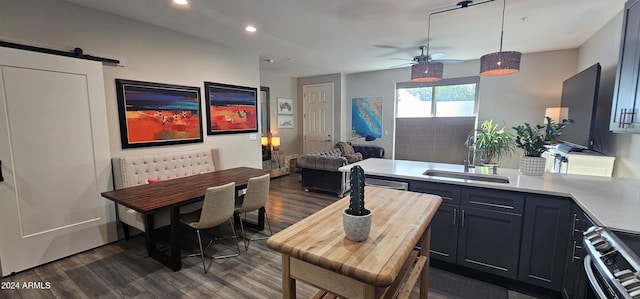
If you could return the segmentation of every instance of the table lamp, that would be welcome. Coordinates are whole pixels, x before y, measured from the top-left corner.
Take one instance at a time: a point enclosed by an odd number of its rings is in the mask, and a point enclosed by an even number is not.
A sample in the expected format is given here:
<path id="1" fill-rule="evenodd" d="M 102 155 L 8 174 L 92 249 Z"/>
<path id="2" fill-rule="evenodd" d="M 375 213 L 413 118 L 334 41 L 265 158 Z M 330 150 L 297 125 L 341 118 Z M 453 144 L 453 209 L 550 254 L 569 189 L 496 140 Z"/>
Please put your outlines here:
<path id="1" fill-rule="evenodd" d="M 550 107 L 545 109 L 545 118 L 543 124 L 546 124 L 546 117 L 547 117 L 551 118 L 554 123 L 561 123 L 565 119 L 569 119 L 568 114 L 569 116 L 568 107 Z"/>
<path id="2" fill-rule="evenodd" d="M 279 147 L 281 143 L 281 141 L 280 137 L 271 137 L 271 141 L 272 147 L 274 151 L 279 151 Z"/>

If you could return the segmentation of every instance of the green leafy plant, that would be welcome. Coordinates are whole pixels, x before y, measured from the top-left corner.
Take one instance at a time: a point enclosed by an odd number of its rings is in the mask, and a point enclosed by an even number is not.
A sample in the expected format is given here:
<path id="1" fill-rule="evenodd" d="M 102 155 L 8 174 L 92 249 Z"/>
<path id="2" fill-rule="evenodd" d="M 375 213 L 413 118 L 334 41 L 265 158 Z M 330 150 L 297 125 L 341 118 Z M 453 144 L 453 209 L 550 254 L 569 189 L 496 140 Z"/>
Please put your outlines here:
<path id="1" fill-rule="evenodd" d="M 351 193 L 349 207 L 345 212 L 348 214 L 355 216 L 362 216 L 367 215 L 371 212 L 365 208 L 364 196 L 365 176 L 364 171 L 361 167 L 356 165 L 351 168 L 350 173 L 350 181 Z"/>
<path id="2" fill-rule="evenodd" d="M 476 146 L 485 150 L 486 152 L 486 163 L 491 164 L 498 164 L 502 159 L 509 158 L 515 150 L 515 140 L 513 135 L 505 130 L 505 126 L 498 123 L 495 123 L 490 119 L 483 122 L 480 127 L 484 134 L 477 134 L 476 139 Z"/>
<path id="3" fill-rule="evenodd" d="M 546 146 L 555 142 L 567 125 L 573 123 L 574 121 L 570 119 L 565 119 L 560 123 L 556 123 L 550 118 L 546 116 L 546 124 L 532 126 L 528 123 L 513 128 L 516 132 L 515 142 L 517 147 L 523 149 L 525 156 L 535 157 L 539 157 L 548 150 Z"/>

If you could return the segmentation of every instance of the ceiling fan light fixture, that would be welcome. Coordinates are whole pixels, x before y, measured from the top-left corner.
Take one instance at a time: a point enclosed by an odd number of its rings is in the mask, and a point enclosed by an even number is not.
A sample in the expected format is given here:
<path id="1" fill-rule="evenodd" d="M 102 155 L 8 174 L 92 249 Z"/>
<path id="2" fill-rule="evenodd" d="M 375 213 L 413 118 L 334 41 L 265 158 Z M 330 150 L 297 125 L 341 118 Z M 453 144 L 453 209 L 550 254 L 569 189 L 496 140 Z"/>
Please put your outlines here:
<path id="1" fill-rule="evenodd" d="M 505 51 L 501 52 L 497 52 L 484 55 L 480 59 L 480 75 L 485 76 L 496 76 L 512 74 L 516 73 L 520 70 L 521 53 L 516 51 Z"/>
<path id="2" fill-rule="evenodd" d="M 443 64 L 438 62 L 426 61 L 420 61 L 412 66 L 411 79 L 412 82 L 433 82 L 437 81 L 442 80 L 443 76 Z"/>

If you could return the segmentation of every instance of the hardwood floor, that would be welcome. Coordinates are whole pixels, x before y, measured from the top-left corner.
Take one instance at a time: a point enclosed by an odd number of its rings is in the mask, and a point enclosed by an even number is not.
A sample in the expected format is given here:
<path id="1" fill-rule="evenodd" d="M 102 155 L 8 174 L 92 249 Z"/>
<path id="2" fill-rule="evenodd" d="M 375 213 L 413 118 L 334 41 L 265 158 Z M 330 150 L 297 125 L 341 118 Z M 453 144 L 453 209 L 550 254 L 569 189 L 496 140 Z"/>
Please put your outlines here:
<path id="1" fill-rule="evenodd" d="M 243 251 L 239 257 L 214 260 L 211 265 L 207 274 L 203 274 L 202 264 L 199 257 L 184 257 L 182 270 L 175 272 L 148 257 L 142 235 L 137 235 L 128 241 L 122 240 L 0 279 L 3 287 L 0 291 L 0 298 L 231 298 L 281 298 L 281 259 L 278 253 L 267 248 L 264 240 L 252 241 L 247 252 Z M 339 199 L 335 195 L 309 192 L 304 192 L 299 184 L 300 174 L 292 174 L 272 181 L 270 196 L 266 208 L 273 231 L 277 232 Z M 230 239 L 231 231 L 224 226 L 214 233 L 227 239 L 215 240 L 213 248 L 208 250 L 206 254 L 215 255 L 235 251 L 234 240 Z M 198 252 L 195 232 L 185 228 L 183 232 L 183 254 Z M 309 298 L 316 290 L 310 286 L 298 281 L 296 294 L 301 298 Z M 504 291 L 506 298 L 533 298 L 520 294 Z M 7 290 L 6 286 L 15 283 L 20 286 L 20 290 Z M 430 292 L 430 298 L 455 298 L 438 294 Z M 260 234 L 254 230 L 247 230 L 250 235 Z M 28 283 L 36 283 L 32 289 L 28 289 Z"/>

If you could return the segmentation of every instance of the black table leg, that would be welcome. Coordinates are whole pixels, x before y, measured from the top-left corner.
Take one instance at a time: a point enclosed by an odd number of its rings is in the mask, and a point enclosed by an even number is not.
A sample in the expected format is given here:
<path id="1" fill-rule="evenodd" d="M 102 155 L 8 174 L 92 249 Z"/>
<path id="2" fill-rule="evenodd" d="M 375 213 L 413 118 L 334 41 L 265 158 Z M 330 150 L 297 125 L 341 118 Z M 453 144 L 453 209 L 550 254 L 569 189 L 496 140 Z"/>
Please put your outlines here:
<path id="1" fill-rule="evenodd" d="M 179 207 L 171 208 L 170 219 L 170 255 L 165 254 L 157 249 L 154 232 L 153 214 L 145 215 L 145 224 L 146 232 L 145 234 L 148 252 L 149 256 L 175 271 L 179 271 L 181 268 L 181 257 L 180 253 L 179 230 L 180 223 L 179 222 Z"/>
<path id="2" fill-rule="evenodd" d="M 153 234 L 154 228 L 153 214 L 149 214 L 144 216 L 146 230 L 145 231 L 145 236 L 146 244 L 149 256 L 153 256 L 153 253 L 157 251 L 155 239 Z"/>
<path id="3" fill-rule="evenodd" d="M 181 258 L 180 235 L 180 218 L 179 220 L 180 212 L 180 207 L 171 208 L 170 215 L 170 224 L 171 260 L 171 268 L 175 271 L 181 270 Z"/>

